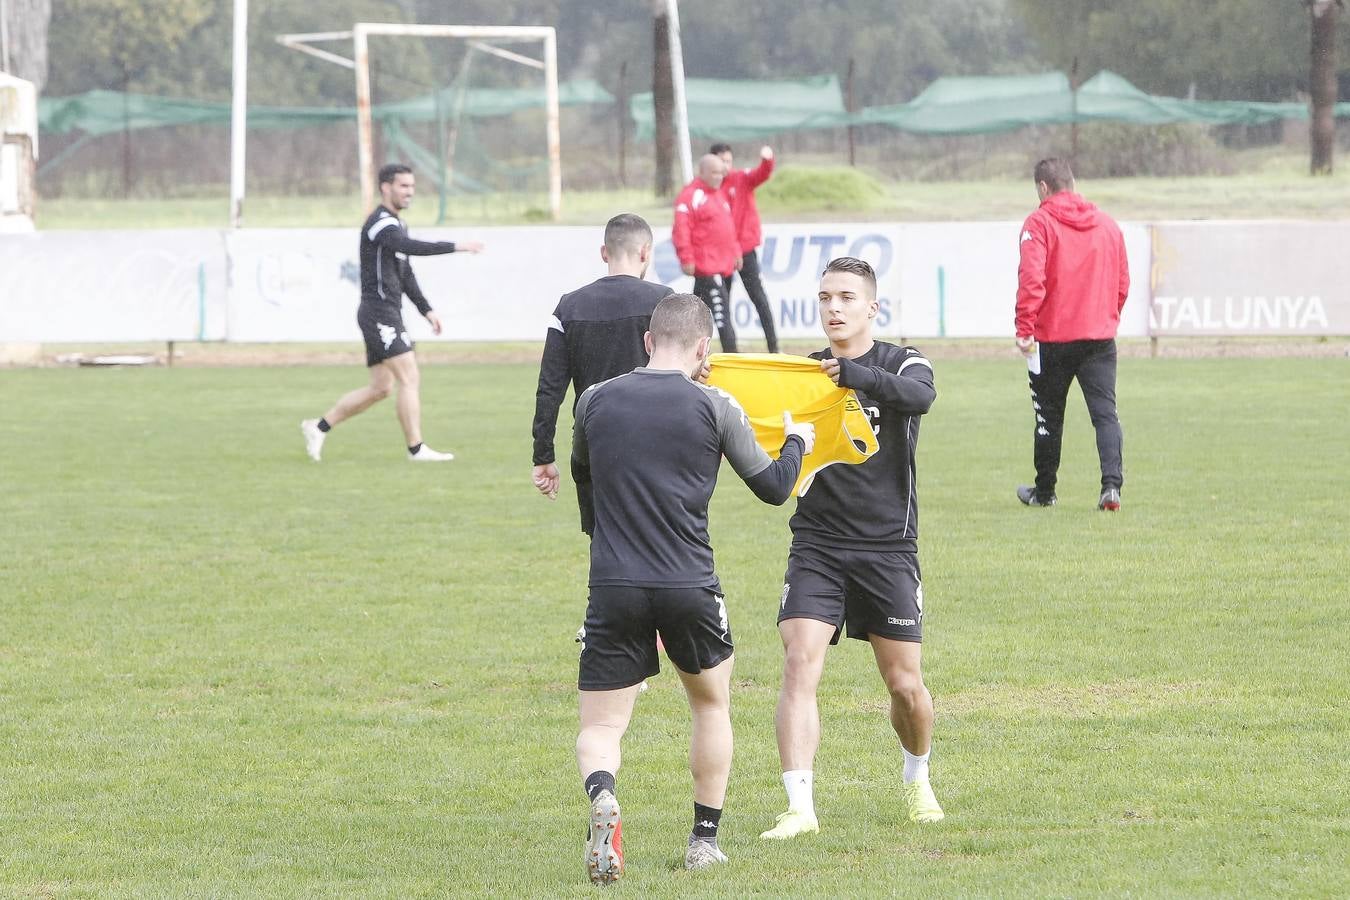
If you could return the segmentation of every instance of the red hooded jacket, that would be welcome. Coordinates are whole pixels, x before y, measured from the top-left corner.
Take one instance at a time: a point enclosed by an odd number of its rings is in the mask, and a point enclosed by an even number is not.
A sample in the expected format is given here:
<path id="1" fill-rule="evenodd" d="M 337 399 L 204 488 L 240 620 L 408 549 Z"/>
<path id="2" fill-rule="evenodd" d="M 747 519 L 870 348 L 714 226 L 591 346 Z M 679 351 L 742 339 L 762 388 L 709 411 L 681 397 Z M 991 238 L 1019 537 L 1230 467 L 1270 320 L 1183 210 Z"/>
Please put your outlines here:
<path id="1" fill-rule="evenodd" d="M 1050 196 L 1025 220 L 1019 237 L 1020 259 L 1015 325 L 1018 338 L 1033 337 L 1040 343 L 1114 338 L 1129 289 L 1129 276 L 1125 245 L 1120 228 L 1111 218 L 1074 191 L 1061 191 Z"/>
<path id="2" fill-rule="evenodd" d="M 672 238 L 677 255 L 682 265 L 693 263 L 696 276 L 732 275 L 741 259 L 729 200 L 726 194 L 712 188 L 697 177 L 684 188 L 676 199 Z"/>
<path id="3" fill-rule="evenodd" d="M 756 249 L 762 241 L 761 223 L 753 192 L 769 179 L 774 169 L 774 158 L 763 159 L 755 169 L 736 169 L 728 172 L 720 188 L 731 200 L 732 214 L 740 249 L 742 255 Z"/>

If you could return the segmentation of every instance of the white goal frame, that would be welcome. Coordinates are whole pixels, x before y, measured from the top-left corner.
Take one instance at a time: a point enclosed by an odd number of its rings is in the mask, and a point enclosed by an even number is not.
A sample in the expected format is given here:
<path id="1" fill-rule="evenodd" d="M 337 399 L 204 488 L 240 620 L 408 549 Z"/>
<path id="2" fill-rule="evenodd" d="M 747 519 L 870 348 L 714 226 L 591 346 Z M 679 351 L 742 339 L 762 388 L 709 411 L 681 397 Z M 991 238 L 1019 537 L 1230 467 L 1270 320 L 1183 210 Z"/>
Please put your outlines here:
<path id="1" fill-rule="evenodd" d="M 371 35 L 458 38 L 468 40 L 475 49 L 529 67 L 544 70 L 547 109 L 546 134 L 549 169 L 549 189 L 550 209 L 553 220 L 560 220 L 562 195 L 556 30 L 549 26 L 461 26 L 357 22 L 350 31 L 279 35 L 276 40 L 284 46 L 354 70 L 355 74 L 358 127 L 358 155 L 363 203 L 368 207 L 374 204 L 376 191 L 374 164 L 368 39 Z M 541 42 L 543 46 L 543 61 L 497 47 L 495 43 L 530 43 Z M 353 58 L 349 59 L 310 45 L 351 39 L 353 43 Z"/>

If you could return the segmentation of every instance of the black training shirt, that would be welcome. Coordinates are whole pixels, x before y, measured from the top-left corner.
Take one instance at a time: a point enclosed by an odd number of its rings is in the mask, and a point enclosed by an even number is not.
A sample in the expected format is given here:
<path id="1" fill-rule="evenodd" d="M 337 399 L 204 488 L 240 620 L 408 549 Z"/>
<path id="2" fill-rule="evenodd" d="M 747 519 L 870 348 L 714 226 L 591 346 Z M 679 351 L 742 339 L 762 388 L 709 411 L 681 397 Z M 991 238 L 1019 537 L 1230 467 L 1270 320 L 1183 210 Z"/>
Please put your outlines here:
<path id="1" fill-rule="evenodd" d="M 643 339 L 656 305 L 673 291 L 668 286 L 625 275 L 606 276 L 562 297 L 549 321 L 540 369 L 533 426 L 533 465 L 544 465 L 555 461 L 554 441 L 558 415 L 570 381 L 576 399 L 589 386 L 628 372 L 648 362 Z"/>
<path id="2" fill-rule="evenodd" d="M 928 412 L 936 396 L 931 363 L 916 349 L 877 341 L 868 352 L 853 360 L 841 359 L 840 385 L 854 390 L 878 437 L 879 451 L 860 465 L 831 465 L 817 473 L 806 495 L 800 499 L 789 524 L 795 540 L 823 547 L 917 551 L 918 523 L 915 458 L 921 416 Z M 813 359 L 833 358 L 829 349 L 810 354 Z"/>
<path id="3" fill-rule="evenodd" d="M 695 382 L 682 372 L 642 368 L 586 389 L 577 403 L 575 417 L 572 468 L 581 504 L 583 530 L 591 535 L 590 586 L 703 587 L 717 583 L 707 529 L 707 511 L 723 455 L 762 501 L 781 505 L 791 493 L 800 468 L 803 444 L 795 435 L 786 440 L 778 460 L 772 461 L 758 445 L 743 410 L 727 392 Z"/>
<path id="4" fill-rule="evenodd" d="M 360 242 L 361 303 L 401 310 L 404 293 L 424 316 L 432 308 L 418 285 L 407 257 L 411 255 L 437 255 L 455 252 L 455 242 L 428 242 L 409 238 L 405 223 L 393 212 L 381 204 L 363 224 Z"/>

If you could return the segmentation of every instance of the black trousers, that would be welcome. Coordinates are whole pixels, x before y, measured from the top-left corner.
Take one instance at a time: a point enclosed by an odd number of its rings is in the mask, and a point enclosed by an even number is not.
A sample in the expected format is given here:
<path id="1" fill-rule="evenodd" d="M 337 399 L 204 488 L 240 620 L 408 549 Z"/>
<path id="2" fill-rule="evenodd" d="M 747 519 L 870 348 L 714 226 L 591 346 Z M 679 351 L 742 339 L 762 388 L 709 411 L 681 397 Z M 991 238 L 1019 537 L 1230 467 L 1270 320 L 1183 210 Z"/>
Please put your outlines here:
<path id="1" fill-rule="evenodd" d="M 743 255 L 742 267 L 739 273 L 748 296 L 755 308 L 767 343 L 768 353 L 778 353 L 778 345 L 775 322 L 770 303 L 761 281 L 759 264 L 756 250 L 752 249 Z M 735 276 L 728 278 L 728 297 Z"/>
<path id="2" fill-rule="evenodd" d="M 695 276 L 693 291 L 710 309 L 719 335 L 722 351 L 729 353 L 737 352 L 736 338 L 729 300 L 729 277 L 718 275 L 712 276 Z"/>
<path id="3" fill-rule="evenodd" d="M 1054 496 L 1060 461 L 1065 404 L 1071 382 L 1077 377 L 1095 432 L 1101 471 L 1101 489 L 1121 488 L 1123 484 L 1122 433 L 1117 414 L 1115 393 L 1117 354 L 1115 339 L 1039 344 L 1040 372 L 1029 376 L 1036 425 L 1034 435 L 1034 460 L 1036 471 L 1036 490 L 1039 497 Z"/>

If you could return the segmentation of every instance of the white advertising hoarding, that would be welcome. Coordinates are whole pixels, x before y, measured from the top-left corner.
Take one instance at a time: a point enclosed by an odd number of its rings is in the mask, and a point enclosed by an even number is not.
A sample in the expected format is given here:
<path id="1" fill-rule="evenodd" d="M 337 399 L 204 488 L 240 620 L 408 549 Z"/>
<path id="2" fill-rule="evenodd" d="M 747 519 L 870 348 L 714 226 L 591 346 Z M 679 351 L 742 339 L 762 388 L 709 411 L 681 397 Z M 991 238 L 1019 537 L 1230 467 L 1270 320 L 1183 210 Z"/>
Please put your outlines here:
<path id="1" fill-rule="evenodd" d="M 152 231 L 44 232 L 0 235 L 0 341 L 60 342 L 65 341 L 100 342 L 221 340 L 225 337 L 226 286 L 225 279 L 226 259 L 221 231 L 200 230 Z"/>
<path id="2" fill-rule="evenodd" d="M 354 228 L 39 233 L 0 236 L 0 342 L 193 340 L 360 342 L 354 316 L 359 299 L 358 231 Z M 1350 240 L 1350 222 L 1123 224 L 1133 283 L 1119 329 L 1122 336 L 1205 334 L 1350 334 L 1350 271 L 1337 251 Z M 832 223 L 765 226 L 760 267 L 780 337 L 820 340 L 816 295 L 821 269 L 835 255 L 858 255 L 878 270 L 879 337 L 1011 337 L 1013 328 L 1020 223 Z M 419 283 L 446 325 L 443 341 L 541 341 L 559 296 L 604 275 L 598 227 L 413 229 L 419 239 L 483 240 L 485 253 L 413 258 Z M 681 273 L 666 228 L 658 228 L 650 278 L 687 292 L 693 280 Z M 763 338 L 757 316 L 738 279 L 733 288 L 733 319 L 738 333 L 754 343 Z M 407 303 L 405 321 L 416 340 L 433 340 L 425 321 Z"/>

